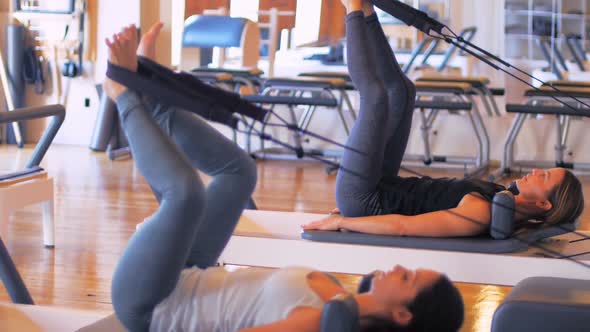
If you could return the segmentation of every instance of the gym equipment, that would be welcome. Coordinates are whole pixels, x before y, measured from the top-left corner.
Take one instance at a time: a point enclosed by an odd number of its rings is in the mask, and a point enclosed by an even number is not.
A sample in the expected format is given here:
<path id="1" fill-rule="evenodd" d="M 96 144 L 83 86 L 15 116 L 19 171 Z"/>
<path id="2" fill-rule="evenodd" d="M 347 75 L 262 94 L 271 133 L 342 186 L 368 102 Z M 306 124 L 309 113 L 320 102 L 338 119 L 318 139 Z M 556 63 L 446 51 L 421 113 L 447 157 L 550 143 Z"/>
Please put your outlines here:
<path id="1" fill-rule="evenodd" d="M 424 150 L 424 155 L 407 154 L 403 157 L 405 162 L 419 162 L 427 166 L 433 166 L 464 167 L 465 171 L 465 177 L 471 177 L 479 174 L 487 169 L 489 162 L 489 137 L 477 105 L 474 100 L 473 96 L 478 95 L 482 96 L 495 93 L 486 87 L 486 78 L 465 78 L 453 77 L 437 79 L 439 76 L 427 76 L 422 80 L 415 81 L 417 96 L 415 109 L 420 111 L 421 128 Z M 477 141 L 476 157 L 450 156 L 434 155 L 431 150 L 430 134 L 434 122 L 440 111 L 465 112 L 469 119 Z M 344 72 L 308 72 L 299 75 L 305 77 L 345 80 L 348 84 L 345 89 L 349 90 L 354 89 L 350 75 Z M 492 107 L 484 103 L 489 114 L 495 112 Z M 503 91 L 495 91 L 496 94 L 503 93 Z M 468 164 L 473 166 L 467 170 Z"/>
<path id="2" fill-rule="evenodd" d="M 101 312 L 94 312 L 48 307 L 34 305 L 33 301 L 3 242 L 0 237 L 0 277 L 12 300 L 16 304 L 6 304 L 0 303 L 0 321 L 2 321 L 2 331 L 9 332 L 34 331 L 40 330 L 45 331 L 108 332 L 121 332 L 126 331 L 115 315 Z M 321 317 L 321 327 L 320 332 L 357 332 L 359 323 L 357 302 L 350 296 L 332 299 L 324 305 Z"/>
<path id="3" fill-rule="evenodd" d="M 323 156 L 336 158 L 340 156 L 340 152 L 333 152 L 316 150 L 308 151 L 303 149 L 303 140 L 306 134 L 306 128 L 309 124 L 307 119 L 311 118 L 309 114 L 314 112 L 317 107 L 338 107 L 336 99 L 328 97 L 277 96 L 269 95 L 249 95 L 242 97 L 246 100 L 261 105 L 269 105 L 271 110 L 262 121 L 262 127 L 260 130 L 264 138 L 266 128 L 275 125 L 270 123 L 272 112 L 276 106 L 286 106 L 289 111 L 288 129 L 296 129 L 291 131 L 294 143 L 294 148 L 288 146 L 286 150 L 281 149 L 265 148 L 265 139 L 260 139 L 260 149 L 256 151 L 252 151 L 251 145 L 251 137 L 259 132 L 255 130 L 253 122 L 249 127 L 247 134 L 247 145 L 246 150 L 257 158 L 266 159 L 279 159 L 288 160 L 308 158 L 312 158 L 315 156 Z M 297 106 L 307 106 L 307 111 L 298 119 L 293 109 Z M 278 141 L 272 139 L 272 142 L 285 146 Z M 301 130 L 295 128 L 303 128 Z"/>
<path id="4" fill-rule="evenodd" d="M 132 86 L 146 93 L 159 96 L 162 100 L 179 107 L 189 110 L 194 110 L 194 99 L 202 102 L 211 104 L 211 108 L 201 108 L 197 110 L 203 118 L 227 125 L 232 128 L 236 128 L 238 120 L 232 113 L 238 113 L 257 121 L 261 121 L 266 115 L 267 111 L 241 99 L 239 95 L 212 87 L 204 83 L 194 76 L 185 72 L 176 73 L 165 67 L 145 57 L 138 57 L 138 72 L 131 72 L 121 67 L 109 63 L 106 76 L 126 86 Z"/>
<path id="5" fill-rule="evenodd" d="M 556 277 L 590 280 L 590 265 L 589 242 L 578 240 L 583 236 L 572 233 L 552 237 L 541 244 L 533 243 L 529 244 L 527 249 L 504 254 L 495 254 L 475 252 L 464 252 L 414 247 L 410 248 L 412 241 L 420 239 L 412 238 L 407 240 L 408 247 L 386 246 L 368 243 L 360 244 L 308 241 L 302 238 L 300 225 L 327 217 L 326 215 L 290 212 L 264 211 L 245 210 L 233 235 L 221 256 L 219 262 L 223 264 L 274 267 L 282 267 L 294 265 L 309 266 L 318 270 L 342 273 L 362 274 L 379 269 L 386 270 L 397 264 L 412 268 L 427 268 L 445 272 L 453 281 L 506 285 L 514 285 L 521 280 L 528 277 L 542 275 Z M 456 243 L 458 247 L 467 239 L 453 238 L 427 239 L 434 243 Z M 354 239 L 366 235 L 349 232 L 344 235 Z M 564 259 L 564 256 L 574 256 L 576 260 Z M 485 240 L 473 237 L 472 242 Z M 342 232 L 331 232 L 336 236 L 340 236 Z M 487 237 L 488 241 L 502 241 Z"/>
<path id="6" fill-rule="evenodd" d="M 279 105 L 266 97 L 278 96 L 286 98 L 289 102 L 289 113 L 291 125 L 307 130 L 318 107 L 326 107 L 335 108 L 339 115 L 343 127 L 346 133 L 349 134 L 349 127 L 343 113 L 343 104 L 346 103 L 352 119 L 356 119 L 356 115 L 346 91 L 349 86 L 346 81 L 336 78 L 316 78 L 307 77 L 303 78 L 275 78 L 267 80 L 262 84 L 262 91 L 261 96 L 257 97 L 245 96 L 245 100 L 253 100 L 250 98 L 256 98 L 260 103 L 274 105 Z M 264 140 L 260 140 L 260 149 L 257 151 L 249 151 L 258 157 L 269 159 L 269 158 L 290 159 L 294 157 L 291 151 L 285 155 L 275 149 L 271 150 L 266 149 Z M 337 158 L 341 157 L 341 152 L 335 151 L 331 151 L 314 150 L 308 152 L 314 155 L 319 155 Z M 305 135 L 301 132 L 293 132 L 296 149 L 302 149 L 302 141 Z M 299 118 L 296 115 L 293 108 L 295 106 L 306 106 L 306 108 Z M 270 116 L 263 121 L 263 131 L 269 122 Z M 300 104 L 292 103 L 298 100 L 303 101 Z M 334 93 L 338 93 L 338 98 Z M 280 99 L 274 99 L 275 102 Z"/>
<path id="7" fill-rule="evenodd" d="M 590 100 L 590 88 L 584 87 L 584 83 L 554 81 L 538 89 L 527 90 L 524 95 L 529 98 L 526 104 L 509 104 L 505 107 L 507 112 L 517 114 L 508 133 L 505 143 L 501 168 L 492 174 L 492 178 L 500 178 L 511 174 L 513 169 L 544 167 L 562 167 L 575 170 L 590 170 L 590 163 L 572 163 L 564 161 L 566 146 L 570 129 L 570 122 L 576 118 L 590 118 L 590 109 L 575 103 L 571 98 L 577 98 L 583 100 Z M 555 115 L 556 132 L 555 161 L 523 160 L 515 160 L 514 153 L 515 142 L 526 119 L 539 114 Z M 555 105 L 553 97 L 557 97 L 570 103 L 569 106 Z M 559 86 L 559 91 L 553 90 L 554 86 Z"/>
<path id="8" fill-rule="evenodd" d="M 445 75 L 429 74 L 417 78 L 416 81 L 437 82 L 460 83 L 466 83 L 471 85 L 472 93 L 479 97 L 486 110 L 488 116 L 501 116 L 500 112 L 494 97 L 497 96 L 504 96 L 505 90 L 501 88 L 493 88 L 489 87 L 490 81 L 487 77 L 475 77 L 461 76 Z"/>
<path id="9" fill-rule="evenodd" d="M 590 325 L 590 296 L 590 284 L 588 280 L 542 277 L 532 277 L 519 282 L 504 301 L 494 312 L 491 332 L 555 332 L 564 331 L 579 332 L 586 331 Z"/>
<path id="10" fill-rule="evenodd" d="M 262 76 L 264 72 L 258 69 L 241 69 L 215 68 L 201 67 L 192 69 L 190 72 L 205 82 L 214 85 L 227 88 L 231 91 L 241 94 L 243 86 L 244 87 L 248 88 L 248 94 L 256 94 L 258 93 L 263 82 Z"/>
<path id="11" fill-rule="evenodd" d="M 195 15 L 186 19 L 182 43 L 183 50 L 181 66 L 184 69 L 205 66 L 207 64 L 201 62 L 199 52 L 191 51 L 189 49 L 200 48 L 213 48 L 217 47 L 221 48 L 219 58 L 216 62 L 218 67 L 223 67 L 226 59 L 225 48 L 230 47 L 238 47 L 242 49 L 240 67 L 253 68 L 257 67 L 259 58 L 260 33 L 257 24 L 245 18 L 236 18 L 227 16 L 207 15 Z"/>
<path id="12" fill-rule="evenodd" d="M 432 67 L 429 63 L 430 58 L 439 45 L 442 39 L 436 39 L 426 38 L 431 40 L 430 45 L 423 55 L 422 60 L 420 65 L 414 68 L 414 70 L 423 70 Z M 458 47 L 455 45 L 450 45 L 448 49 L 444 52 L 443 58 L 440 64 L 436 68 L 436 72 L 442 72 L 447 69 L 450 61 L 455 54 L 458 50 Z M 460 31 L 458 38 L 462 38 L 464 41 L 469 42 L 473 39 L 477 31 L 477 27 L 467 27 Z M 410 59 L 403 69 L 408 72 L 419 53 L 413 53 Z"/>
<path id="13" fill-rule="evenodd" d="M 24 54 L 25 32 L 25 26 L 10 24 L 6 26 L 6 38 L 7 62 L 6 67 L 0 50 L 0 82 L 3 88 L 3 93 L 6 99 L 8 111 L 23 107 L 25 95 L 25 86 L 22 74 L 22 70 Z M 11 124 L 8 132 L 14 136 L 14 142 L 20 147 L 24 147 L 24 134 L 20 125 L 17 121 Z M 9 136 L 9 142 L 11 141 Z"/>
<path id="14" fill-rule="evenodd" d="M 586 71 L 585 64 L 588 61 L 586 53 L 581 43 L 581 35 L 571 34 L 566 36 L 566 43 L 576 65 L 580 71 Z"/>
<path id="15" fill-rule="evenodd" d="M 53 179 L 48 177 L 46 173 L 39 166 L 48 149 L 65 119 L 65 110 L 62 105 L 52 105 L 40 107 L 20 109 L 9 112 L 0 112 L 0 123 L 7 123 L 49 117 L 53 117 L 34 150 L 24 170 L 0 176 L 0 218 L 5 219 L 12 210 L 18 209 L 32 204 L 43 203 L 43 220 L 44 246 L 49 247 L 54 247 L 53 192 Z"/>

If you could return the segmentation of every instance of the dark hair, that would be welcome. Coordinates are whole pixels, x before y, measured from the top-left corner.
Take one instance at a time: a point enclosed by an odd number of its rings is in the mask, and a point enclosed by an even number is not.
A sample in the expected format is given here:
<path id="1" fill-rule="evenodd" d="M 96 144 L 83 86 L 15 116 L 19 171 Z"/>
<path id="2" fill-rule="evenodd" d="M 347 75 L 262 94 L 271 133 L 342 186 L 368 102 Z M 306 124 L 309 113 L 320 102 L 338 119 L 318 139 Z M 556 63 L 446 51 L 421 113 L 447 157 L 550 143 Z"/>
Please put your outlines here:
<path id="1" fill-rule="evenodd" d="M 563 181 L 558 185 L 556 187 L 550 195 L 548 200 L 552 203 L 552 208 L 543 215 L 543 219 L 546 225 L 553 225 L 564 222 L 573 222 L 580 216 L 584 208 L 584 199 L 582 185 L 578 178 L 574 174 L 567 170 L 566 171 Z"/>
<path id="2" fill-rule="evenodd" d="M 460 293 L 458 290 L 447 277 L 443 275 L 430 287 L 421 291 L 412 302 L 407 305 L 408 310 L 412 313 L 412 320 L 408 326 L 402 327 L 389 320 L 377 319 L 373 319 L 363 330 L 363 332 L 397 332 L 406 331 L 425 332 L 430 331 L 451 332 L 455 332 L 459 330 L 464 320 L 464 304 Z M 373 277 L 366 276 L 361 282 L 359 289 L 360 293 L 368 291 Z"/>

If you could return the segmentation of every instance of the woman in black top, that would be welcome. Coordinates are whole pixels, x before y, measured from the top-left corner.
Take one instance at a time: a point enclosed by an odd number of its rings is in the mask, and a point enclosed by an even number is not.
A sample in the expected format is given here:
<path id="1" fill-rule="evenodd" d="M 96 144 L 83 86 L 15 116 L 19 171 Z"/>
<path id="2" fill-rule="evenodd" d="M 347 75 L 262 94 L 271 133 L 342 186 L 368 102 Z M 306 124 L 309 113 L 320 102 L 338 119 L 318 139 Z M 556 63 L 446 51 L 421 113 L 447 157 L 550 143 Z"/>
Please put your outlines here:
<path id="1" fill-rule="evenodd" d="M 415 87 L 401 70 L 379 23 L 370 0 L 343 1 L 350 12 L 347 18 L 347 44 L 348 68 L 352 79 L 360 94 L 360 114 L 350 135 L 337 178 L 336 190 L 337 212 L 325 219 L 306 225 L 304 229 L 334 230 L 343 229 L 366 233 L 411 236 L 449 237 L 454 236 L 474 236 L 487 231 L 491 217 L 491 201 L 495 193 L 505 188 L 482 180 L 434 179 L 428 177 L 416 178 L 401 178 L 398 174 L 410 133 L 415 97 Z M 547 170 L 535 170 L 515 182 L 516 220 L 540 219 L 549 224 L 571 221 L 579 217 L 583 209 L 584 203 L 581 183 L 572 173 L 561 167 Z M 351 11 L 352 7 L 361 5 L 363 11 Z"/>

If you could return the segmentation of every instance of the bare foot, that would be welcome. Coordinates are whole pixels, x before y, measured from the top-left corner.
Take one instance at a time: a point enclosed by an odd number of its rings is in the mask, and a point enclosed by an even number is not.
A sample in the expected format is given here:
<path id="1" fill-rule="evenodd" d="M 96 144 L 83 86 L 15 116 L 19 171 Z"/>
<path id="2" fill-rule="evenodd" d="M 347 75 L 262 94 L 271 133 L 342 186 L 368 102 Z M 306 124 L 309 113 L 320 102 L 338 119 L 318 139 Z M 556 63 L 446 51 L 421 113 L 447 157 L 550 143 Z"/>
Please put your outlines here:
<path id="1" fill-rule="evenodd" d="M 158 22 L 151 27 L 142 37 L 137 50 L 137 54 L 148 58 L 155 61 L 156 53 L 156 42 L 160 32 L 164 25 L 162 22 Z"/>
<path id="2" fill-rule="evenodd" d="M 137 71 L 137 57 L 136 53 L 137 49 L 137 31 L 134 25 L 123 28 L 121 32 L 112 36 L 112 40 L 106 39 L 105 42 L 109 49 L 108 56 L 108 61 L 113 64 L 122 67 L 131 71 Z M 126 87 L 112 80 L 107 78 L 103 85 L 105 91 L 111 99 L 115 100 L 128 89 Z"/>
<path id="3" fill-rule="evenodd" d="M 374 7 L 372 1 L 370 0 L 363 0 L 362 3 L 362 9 L 365 17 L 371 16 L 371 15 L 375 13 Z"/>
<path id="4" fill-rule="evenodd" d="M 363 0 L 341 0 L 342 4 L 346 7 L 347 11 L 347 13 L 350 13 L 354 11 L 358 11 L 363 9 Z"/>

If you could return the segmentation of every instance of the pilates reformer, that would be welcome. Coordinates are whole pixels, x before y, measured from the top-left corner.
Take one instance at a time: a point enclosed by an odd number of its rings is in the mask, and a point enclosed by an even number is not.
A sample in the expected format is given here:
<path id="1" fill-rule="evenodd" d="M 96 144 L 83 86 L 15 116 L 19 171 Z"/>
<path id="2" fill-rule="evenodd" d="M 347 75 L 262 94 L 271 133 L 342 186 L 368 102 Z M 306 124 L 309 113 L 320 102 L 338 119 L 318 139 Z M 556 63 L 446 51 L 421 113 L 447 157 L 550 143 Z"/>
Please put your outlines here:
<path id="1" fill-rule="evenodd" d="M 303 145 L 306 134 L 295 128 L 306 128 L 311 118 L 308 114 L 318 107 L 337 107 L 338 103 L 335 99 L 327 97 L 318 97 L 320 98 L 264 95 L 250 95 L 242 97 L 245 100 L 263 106 L 269 106 L 271 111 L 277 106 L 283 106 L 287 107 L 289 114 L 288 120 L 292 129 L 291 134 L 295 149 L 295 155 L 293 149 L 282 150 L 282 147 L 276 148 L 265 148 L 265 139 L 260 139 L 260 150 L 252 151 L 252 144 L 251 139 L 255 133 L 253 123 L 249 128 L 247 134 L 247 145 L 246 149 L 252 156 L 262 159 L 284 159 L 288 160 L 297 159 L 304 159 L 305 157 L 318 156 L 333 158 L 340 158 L 341 152 L 336 151 L 332 152 L 328 151 L 304 149 Z M 272 118 L 273 113 L 269 112 L 267 116 L 262 122 L 260 131 L 264 134 L 269 128 L 273 128 L 274 124 L 270 122 Z M 298 118 L 294 108 L 299 106 L 306 106 L 308 110 L 300 117 Z"/>
<path id="2" fill-rule="evenodd" d="M 0 239 L 0 277 L 14 304 L 0 303 L 0 322 L 2 322 L 2 331 L 7 332 L 37 331 L 58 332 L 122 332 L 127 331 L 112 312 L 98 311 L 87 311 L 35 305 L 31 296 L 15 266 L 1 238 Z M 320 332 L 349 332 L 358 331 L 354 328 L 358 323 L 358 311 L 355 300 L 350 296 L 333 299 L 325 303 L 322 311 Z"/>
<path id="3" fill-rule="evenodd" d="M 527 90 L 525 94 L 529 99 L 527 104 L 510 104 L 505 107 L 507 112 L 516 114 L 506 139 L 501 168 L 491 176 L 495 177 L 509 175 L 514 169 L 541 167 L 562 167 L 574 170 L 590 170 L 590 163 L 566 162 L 565 157 L 566 146 L 570 130 L 571 121 L 577 118 L 590 118 L 590 108 L 579 103 L 590 100 L 590 90 L 587 83 L 555 81 L 548 83 L 540 89 Z M 517 137 L 527 118 L 541 114 L 555 116 L 556 132 L 555 161 L 515 160 L 514 151 Z M 553 98 L 557 98 L 568 101 L 569 106 L 555 105 Z M 561 89 L 558 91 L 553 90 L 557 85 Z"/>
<path id="4" fill-rule="evenodd" d="M 548 80 L 561 80 L 586 81 L 590 80 L 590 76 L 586 69 L 587 62 L 585 53 L 579 41 L 579 36 L 575 35 L 569 35 L 564 37 L 568 49 L 572 57 L 571 61 L 566 58 L 560 49 L 557 41 L 552 38 L 545 38 L 541 37 L 535 40 L 543 56 L 548 61 L 548 67 L 535 71 L 537 75 L 545 77 Z"/>
<path id="5" fill-rule="evenodd" d="M 432 67 L 429 63 L 432 56 L 440 44 L 441 40 L 431 37 L 427 37 L 414 49 L 408 62 L 403 65 L 402 69 L 406 74 L 410 74 L 411 70 L 424 70 Z M 450 61 L 459 49 L 456 45 L 451 45 L 445 52 L 441 61 L 442 62 L 435 67 L 436 72 L 442 72 L 449 67 Z M 460 31 L 458 37 L 462 38 L 469 43 L 474 38 L 477 31 L 477 27 L 467 27 Z M 413 65 L 422 52 L 424 52 L 420 64 L 416 66 Z"/>
<path id="6" fill-rule="evenodd" d="M 505 90 L 501 88 L 492 88 L 489 86 L 490 82 L 489 78 L 483 77 L 453 76 L 449 75 L 430 74 L 418 77 L 415 81 L 436 82 L 463 83 L 470 84 L 472 89 L 471 93 L 478 96 L 484 106 L 488 116 L 501 116 L 500 112 L 494 97 L 505 95 Z"/>
<path id="7" fill-rule="evenodd" d="M 488 168 L 490 153 L 490 145 L 489 136 L 477 104 L 473 98 L 473 90 L 472 85 L 466 83 L 446 82 L 417 81 L 415 84 L 417 95 L 417 102 L 425 100 L 430 101 L 428 112 L 426 108 L 417 103 L 416 109 L 420 110 L 421 131 L 422 135 L 424 151 L 424 155 L 416 155 L 406 154 L 403 161 L 418 161 L 428 166 L 433 164 L 442 163 L 446 166 L 457 166 L 465 168 L 465 176 L 470 177 L 480 174 Z M 429 138 L 433 123 L 441 110 L 456 111 L 464 111 L 467 115 L 477 141 L 476 153 L 476 157 L 442 156 L 433 154 L 431 150 Z M 468 169 L 466 165 L 473 165 Z M 464 106 L 471 106 L 468 108 Z"/>
<path id="8" fill-rule="evenodd" d="M 317 231 L 301 233 L 300 225 L 326 217 L 326 215 L 288 212 L 246 210 L 220 259 L 220 264 L 274 267 L 282 267 L 292 265 L 302 265 L 330 272 L 361 274 L 378 269 L 387 269 L 396 264 L 400 264 L 409 268 L 428 268 L 446 272 L 453 281 L 490 284 L 513 285 L 526 278 L 539 275 L 590 280 L 590 241 L 586 240 L 590 232 L 572 232 L 573 224 L 521 233 L 505 239 L 493 239 L 491 235 L 477 238 L 417 238 L 362 234 L 350 232 L 327 232 Z"/>
<path id="9" fill-rule="evenodd" d="M 259 91 L 263 81 L 262 75 L 265 73 L 259 69 L 240 69 L 220 68 L 198 67 L 190 70 L 190 72 L 196 75 L 197 77 L 206 79 L 208 83 L 215 85 L 222 83 L 230 86 L 231 91 L 241 94 L 243 87 L 248 88 L 250 94 L 257 94 Z M 224 75 L 222 76 L 216 76 L 218 75 Z"/>
<path id="10" fill-rule="evenodd" d="M 588 60 L 586 52 L 583 47 L 581 41 L 581 36 L 574 34 L 570 34 L 566 36 L 566 44 L 572 56 L 574 62 L 580 71 L 586 71 L 586 63 Z"/>
<path id="11" fill-rule="evenodd" d="M 294 128 L 298 127 L 305 131 L 309 129 L 312 120 L 319 107 L 327 107 L 335 109 L 339 116 L 344 131 L 348 134 L 350 128 L 343 109 L 343 104 L 346 104 L 352 120 L 356 120 L 356 115 L 346 91 L 350 85 L 344 80 L 336 78 L 274 78 L 265 81 L 262 85 L 262 92 L 257 96 L 244 96 L 245 100 L 256 103 L 270 105 L 274 110 L 275 106 L 284 105 L 288 107 L 290 123 Z M 294 156 L 292 151 L 285 151 L 280 148 L 266 148 L 264 140 L 260 140 L 260 149 L 255 151 L 247 150 L 259 159 L 301 159 L 301 155 Z M 307 151 L 309 155 L 322 156 L 337 159 L 341 156 L 342 151 L 335 151 L 314 149 Z M 293 131 L 295 145 L 298 150 L 303 149 L 303 145 L 306 135 L 301 132 Z M 270 114 L 262 123 L 262 132 L 267 127 L 271 118 Z M 299 117 L 295 111 L 296 106 L 306 107 Z"/>

